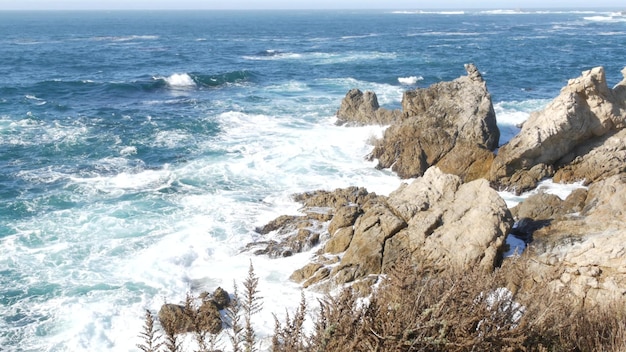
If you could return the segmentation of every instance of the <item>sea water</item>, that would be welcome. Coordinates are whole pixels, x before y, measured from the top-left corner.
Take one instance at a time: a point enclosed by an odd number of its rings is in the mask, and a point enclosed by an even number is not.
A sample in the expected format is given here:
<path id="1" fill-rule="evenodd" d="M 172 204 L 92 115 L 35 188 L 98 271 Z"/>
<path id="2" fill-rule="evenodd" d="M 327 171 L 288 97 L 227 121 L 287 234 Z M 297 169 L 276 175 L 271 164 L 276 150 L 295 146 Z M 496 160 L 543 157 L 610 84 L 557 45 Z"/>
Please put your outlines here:
<path id="1" fill-rule="evenodd" d="M 380 137 L 384 127 L 335 127 L 335 114 L 345 93 L 352 88 L 376 91 L 381 106 L 399 108 L 403 91 L 464 76 L 463 64 L 473 62 L 480 69 L 491 93 L 504 142 L 514 136 L 529 113 L 545 106 L 570 79 L 595 66 L 604 66 L 610 86 L 621 80 L 620 70 L 626 65 L 626 19 L 614 10 L 573 11 L 567 9 L 544 11 L 375 11 L 25 12 L 0 12 L 0 351 L 135 351 L 145 308 L 156 312 L 163 302 L 179 303 L 188 291 L 194 294 L 220 286 L 232 291 L 233 281 L 242 282 L 251 262 L 259 279 L 264 311 L 255 318 L 255 327 L 262 339 L 272 333 L 273 318 L 298 305 L 301 287 L 287 279 L 293 270 L 308 262 L 311 252 L 273 260 L 240 251 L 245 244 L 261 238 L 254 229 L 281 214 L 297 214 L 299 205 L 292 201 L 292 193 L 361 185 L 378 194 L 387 194 L 403 182 L 388 170 L 376 170 L 376 161 L 366 161 L 373 138 Z M 511 205 L 520 200 L 504 193 Z"/>

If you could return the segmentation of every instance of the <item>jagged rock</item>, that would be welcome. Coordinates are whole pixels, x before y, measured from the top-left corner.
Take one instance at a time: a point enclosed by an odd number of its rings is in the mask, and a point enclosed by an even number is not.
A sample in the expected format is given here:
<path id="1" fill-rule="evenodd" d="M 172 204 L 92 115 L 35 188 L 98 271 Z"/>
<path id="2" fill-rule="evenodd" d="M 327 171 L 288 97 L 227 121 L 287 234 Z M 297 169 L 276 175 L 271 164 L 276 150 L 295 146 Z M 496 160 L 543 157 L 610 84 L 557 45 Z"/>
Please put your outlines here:
<path id="1" fill-rule="evenodd" d="M 398 211 L 403 217 L 410 215 L 407 227 L 387 242 L 383 262 L 383 269 L 392 266 L 407 253 L 415 262 L 438 271 L 451 269 L 465 270 L 469 267 L 477 267 L 489 271 L 501 262 L 504 240 L 513 222 L 505 201 L 491 188 L 486 180 L 482 179 L 462 184 L 459 177 L 442 174 L 437 168 L 430 168 L 425 175 L 400 191 L 402 196 L 397 203 L 392 202 L 397 195 L 390 195 L 390 204 L 402 204 L 414 198 L 413 207 L 405 206 L 409 211 Z"/>
<path id="2" fill-rule="evenodd" d="M 221 317 L 220 310 L 217 304 L 214 300 L 209 300 L 207 301 L 203 301 L 201 305 L 198 309 L 198 325 L 202 331 L 207 331 L 212 334 L 218 334 L 222 329 L 223 323 Z"/>
<path id="3" fill-rule="evenodd" d="M 553 178 L 555 182 L 568 183 L 579 181 L 583 181 L 588 184 L 601 180 L 620 173 L 626 172 L 626 129 L 623 129 L 615 134 L 602 139 L 597 142 L 577 148 L 565 158 L 573 160 L 557 171 Z"/>
<path id="4" fill-rule="evenodd" d="M 332 237 L 336 231 L 347 226 L 352 226 L 357 218 L 363 211 L 359 206 L 355 205 L 346 205 L 338 208 L 333 217 L 329 225 L 328 230 Z"/>
<path id="5" fill-rule="evenodd" d="M 526 218 L 534 220 L 551 220 L 559 217 L 567 212 L 564 208 L 564 201 L 556 195 L 540 192 L 540 193 L 530 196 L 511 210 L 512 215 L 517 218 L 520 219 Z"/>
<path id="6" fill-rule="evenodd" d="M 186 312 L 184 307 L 180 305 L 174 304 L 164 304 L 159 311 L 158 316 L 161 324 L 165 329 L 169 329 L 166 327 L 171 327 L 177 333 L 184 333 L 188 332 L 193 331 L 194 325 L 193 318 Z"/>
<path id="7" fill-rule="evenodd" d="M 215 304 L 218 310 L 221 310 L 229 306 L 231 301 L 230 297 L 227 291 L 223 289 L 219 286 L 214 292 L 211 297 L 211 299 Z"/>
<path id="8" fill-rule="evenodd" d="M 354 234 L 354 230 L 351 224 L 350 226 L 344 227 L 336 231 L 330 238 L 326 243 L 323 249 L 323 253 L 337 254 L 346 251 L 350 244 L 352 240 Z"/>
<path id="9" fill-rule="evenodd" d="M 466 181 L 482 177 L 489 168 L 493 150 L 497 148 L 500 134 L 498 129 L 490 95 L 485 83 L 474 65 L 466 65 L 467 75 L 448 82 L 441 82 L 424 89 L 418 89 L 404 93 L 402 102 L 403 116 L 402 121 L 389 127 L 385 132 L 382 140 L 378 140 L 369 158 L 378 159 L 380 168 L 390 168 L 403 178 L 411 178 L 421 176 L 432 165 L 436 165 L 448 172 L 459 176 Z"/>
<path id="10" fill-rule="evenodd" d="M 376 94 L 370 91 L 363 92 L 358 89 L 351 89 L 346 95 L 342 101 L 340 108 L 337 112 L 337 125 L 369 125 L 373 124 L 388 125 L 396 121 L 400 118 L 401 114 L 400 110 L 389 110 L 380 108 Z"/>
<path id="11" fill-rule="evenodd" d="M 158 316 L 162 326 L 166 329 L 171 329 L 178 334 L 190 332 L 198 330 L 202 331 L 206 331 L 212 334 L 218 334 L 222 329 L 222 320 L 220 310 L 227 308 L 230 303 L 230 297 L 228 292 L 219 287 L 211 294 L 204 292 L 199 295 L 201 302 L 199 307 L 192 305 L 188 311 L 183 305 L 171 304 L 164 304 L 159 311 Z"/>
<path id="12" fill-rule="evenodd" d="M 583 72 L 581 77 L 570 80 L 560 93 L 544 110 L 532 113 L 523 126 L 519 134 L 499 149 L 489 172 L 489 179 L 498 185 L 521 192 L 536 186 L 536 181 L 528 183 L 538 177 L 536 172 L 528 177 L 523 176 L 538 165 L 558 166 L 572 157 L 569 153 L 575 149 L 616 131 L 626 126 L 626 102 L 624 98 L 626 86 L 626 79 L 612 89 L 607 86 L 604 69 L 598 67 Z M 545 176 L 550 176 L 555 171 L 551 170 Z"/>
<path id="13" fill-rule="evenodd" d="M 340 248 L 350 242 L 351 236 L 345 231 L 338 237 L 333 236 L 336 231 L 345 226 L 351 226 L 357 216 L 369 203 L 381 197 L 373 193 L 368 192 L 364 187 L 349 187 L 332 191 L 320 190 L 293 195 L 296 201 L 303 203 L 303 207 L 299 210 L 307 215 L 283 215 L 256 229 L 257 233 L 265 235 L 275 232 L 271 239 L 263 240 L 248 244 L 245 249 L 259 255 L 267 255 L 274 258 L 290 256 L 315 247 L 320 241 L 321 237 L 330 237 L 329 251 L 333 253 L 346 250 Z M 332 220 L 327 229 L 325 223 Z"/>
<path id="14" fill-rule="evenodd" d="M 291 274 L 290 279 L 295 282 L 300 283 L 314 275 L 316 271 L 324 267 L 321 263 L 310 263 L 301 268 L 295 271 Z"/>
<path id="15" fill-rule="evenodd" d="M 387 197 L 381 197 L 369 202 L 352 226 L 341 227 L 334 236 L 338 236 L 344 230 L 351 235 L 350 241 L 345 241 L 347 247 L 338 264 L 333 265 L 329 275 L 326 266 L 316 266 L 317 270 L 310 274 L 311 265 L 306 267 L 308 277 L 316 277 L 315 282 L 327 277 L 337 284 L 347 283 L 383 273 L 402 258 L 408 258 L 416 263 L 438 270 L 462 270 L 470 266 L 477 266 L 491 271 L 501 258 L 505 236 L 512 224 L 512 219 L 505 203 L 484 179 L 464 184 L 458 176 L 442 173 L 437 167 L 428 170 L 423 177 L 417 179 L 410 184 L 402 186 Z M 306 275 L 299 280 L 307 280 Z"/>
<path id="16" fill-rule="evenodd" d="M 407 223 L 384 204 L 378 204 L 366 212 L 356 221 L 355 226 L 354 234 L 350 243 L 339 265 L 330 274 L 334 276 L 343 271 L 344 280 L 342 283 L 352 281 L 358 278 L 364 277 L 370 274 L 377 274 L 381 273 L 386 241 L 395 235 L 402 229 L 406 227 Z M 344 274 L 349 272 L 349 276 Z"/>
<path id="17" fill-rule="evenodd" d="M 541 190 L 538 194 L 532 195 L 510 210 L 516 221 L 515 226 L 511 229 L 510 234 L 528 243 L 532 242 L 534 233 L 538 230 L 551 224 L 552 222 L 560 220 L 575 213 L 582 211 L 587 195 L 587 190 L 583 188 L 575 190 L 564 200 L 555 195 L 546 193 Z"/>
<path id="18" fill-rule="evenodd" d="M 344 189 L 337 189 L 333 191 L 329 191 L 321 190 L 310 192 L 301 193 L 294 196 L 295 201 L 303 203 L 304 208 L 330 208 L 334 209 L 343 206 L 353 204 L 362 205 L 371 199 L 376 197 L 376 193 L 370 193 L 363 187 L 349 187 Z"/>
<path id="19" fill-rule="evenodd" d="M 593 184 L 589 187 L 583 209 L 579 214 L 554 221 L 534 233 L 534 241 L 529 248 L 531 257 L 530 270 L 534 275 L 527 279 L 556 288 L 567 290 L 580 298 L 582 303 L 592 305 L 619 299 L 623 301 L 626 297 L 626 263 L 624 259 L 626 252 L 626 175 L 621 174 Z"/>

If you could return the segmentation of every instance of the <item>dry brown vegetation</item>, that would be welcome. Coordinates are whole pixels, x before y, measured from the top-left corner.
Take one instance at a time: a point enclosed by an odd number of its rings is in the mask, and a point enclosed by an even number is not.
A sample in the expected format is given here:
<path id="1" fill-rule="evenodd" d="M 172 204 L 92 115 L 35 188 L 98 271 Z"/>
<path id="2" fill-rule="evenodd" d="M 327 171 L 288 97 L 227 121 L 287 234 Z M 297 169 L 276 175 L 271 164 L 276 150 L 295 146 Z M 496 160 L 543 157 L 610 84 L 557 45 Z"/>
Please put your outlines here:
<path id="1" fill-rule="evenodd" d="M 315 311 L 312 331 L 304 331 L 304 321 L 309 314 L 304 296 L 298 309 L 280 320 L 277 316 L 271 351 L 305 351 L 622 351 L 626 351 L 626 313 L 624 305 L 589 308 L 582 308 L 565 292 L 554 294 L 544 287 L 525 287 L 524 292 L 506 289 L 512 275 L 527 275 L 523 257 L 514 264 L 487 274 L 481 271 L 436 273 L 426 272 L 417 267 L 406 265 L 394 268 L 367 299 L 360 298 L 348 287 L 336 296 L 327 296 Z M 255 335 L 249 323 L 250 316 L 260 309 L 255 277 L 252 266 L 248 277 L 244 282 L 245 296 L 235 308 L 243 311 L 230 312 L 230 340 L 233 346 L 228 350 L 243 351 L 255 351 Z M 160 344 L 152 316 L 147 314 L 144 329 L 140 336 L 145 341 L 139 348 L 144 351 L 159 351 L 165 346 L 167 351 L 178 351 L 174 339 L 166 334 L 165 345 Z M 201 351 L 216 351 L 206 347 Z M 242 325 L 238 316 L 245 320 Z"/>

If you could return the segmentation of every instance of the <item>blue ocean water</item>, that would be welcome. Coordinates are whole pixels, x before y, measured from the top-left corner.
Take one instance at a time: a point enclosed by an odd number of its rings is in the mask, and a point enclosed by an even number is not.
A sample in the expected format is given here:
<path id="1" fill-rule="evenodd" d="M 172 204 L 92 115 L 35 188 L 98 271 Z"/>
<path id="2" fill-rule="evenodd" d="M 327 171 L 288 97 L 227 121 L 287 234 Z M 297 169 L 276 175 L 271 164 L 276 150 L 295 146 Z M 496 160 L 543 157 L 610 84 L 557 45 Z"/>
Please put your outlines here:
<path id="1" fill-rule="evenodd" d="M 294 192 L 361 185 L 379 193 L 391 192 L 400 182 L 389 170 L 377 170 L 363 158 L 371 150 L 370 139 L 381 134 L 381 127 L 344 128 L 334 126 L 334 114 L 346 92 L 354 87 L 376 91 L 382 106 L 398 108 L 403 91 L 464 75 L 463 63 L 474 62 L 483 74 L 492 95 L 504 142 L 518 131 L 515 126 L 554 97 L 569 79 L 594 66 L 604 66 L 610 86 L 623 79 L 620 72 L 626 64 L 626 17 L 614 10 L 593 10 L 420 12 L 392 11 L 116 12 L 0 12 L 0 351 L 133 351 L 145 308 L 156 310 L 164 300 L 177 301 L 188 292 L 232 286 L 233 279 L 243 278 L 251 257 L 239 249 L 257 236 L 253 229 L 279 214 L 298 211 L 290 196 Z M 308 258 L 306 254 L 278 260 L 252 258 L 266 296 L 264 315 L 257 322 L 261 334 L 272 331 L 272 314 L 299 302 L 299 288 L 286 278 Z"/>

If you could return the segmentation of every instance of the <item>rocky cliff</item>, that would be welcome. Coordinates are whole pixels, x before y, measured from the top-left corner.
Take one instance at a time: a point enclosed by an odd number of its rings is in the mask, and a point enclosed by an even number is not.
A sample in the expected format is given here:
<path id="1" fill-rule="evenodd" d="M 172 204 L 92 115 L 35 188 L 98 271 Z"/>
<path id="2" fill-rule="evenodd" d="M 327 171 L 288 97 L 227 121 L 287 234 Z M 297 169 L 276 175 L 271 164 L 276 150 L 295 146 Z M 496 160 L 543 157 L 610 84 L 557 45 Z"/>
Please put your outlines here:
<path id="1" fill-rule="evenodd" d="M 401 116 L 394 117 L 382 140 L 376 144 L 372 156 L 378 158 L 382 167 L 392 167 L 400 176 L 417 178 L 386 196 L 379 196 L 356 187 L 332 191 L 316 191 L 295 196 L 304 205 L 301 216 L 280 217 L 258 231 L 264 234 L 273 234 L 272 239 L 250 245 L 259 254 L 282 256 L 311 248 L 318 248 L 310 264 L 293 272 L 292 279 L 308 287 L 360 282 L 363 289 L 400 261 L 408 260 L 425 270 L 437 272 L 475 267 L 490 271 L 501 264 L 507 234 L 512 232 L 530 244 L 526 254 L 531 276 L 517 279 L 519 288 L 540 284 L 571 292 L 586 305 L 626 299 L 626 128 L 626 78 L 612 89 L 608 88 L 603 68 L 595 68 L 570 81 L 544 110 L 531 114 L 518 135 L 494 154 L 499 135 L 491 102 L 485 83 L 474 65 L 467 65 L 468 76 L 405 93 Z M 552 176 L 556 182 L 584 181 L 590 188 L 574 191 L 566 200 L 540 191 L 510 211 L 492 186 L 520 191 L 534 188 L 540 179 Z M 376 112 L 381 110 L 372 94 L 351 90 L 343 101 L 341 111 L 373 116 L 370 122 L 380 123 Z"/>
<path id="2" fill-rule="evenodd" d="M 378 160 L 380 168 L 390 168 L 403 178 L 411 178 L 423 175 L 430 166 L 436 165 L 444 172 L 459 175 L 465 182 L 482 177 L 489 168 L 493 157 L 492 151 L 497 148 L 500 135 L 490 96 L 485 83 L 474 64 L 468 64 L 466 68 L 468 75 L 460 77 L 450 82 L 439 82 L 427 88 L 405 92 L 402 101 L 402 118 L 400 122 L 392 125 L 386 130 L 382 139 L 375 144 L 371 157 Z"/>
<path id="3" fill-rule="evenodd" d="M 581 77 L 570 80 L 557 97 L 544 110 L 533 113 L 524 124 L 519 134 L 500 148 L 489 171 L 489 179 L 499 187 L 513 189 L 519 192 L 534 188 L 540 179 L 553 176 L 556 170 L 564 168 L 558 179 L 570 181 L 590 177 L 588 181 L 601 178 L 599 170 L 590 170 L 600 164 L 605 165 L 601 168 L 619 169 L 623 157 L 613 138 L 606 146 L 607 139 L 626 126 L 626 78 L 613 89 L 608 88 L 603 67 L 598 67 L 584 72 Z M 587 156 L 592 150 L 596 150 L 595 155 Z M 606 152 L 610 152 L 609 157 L 602 157 Z M 613 155 L 619 159 L 614 161 Z"/>

